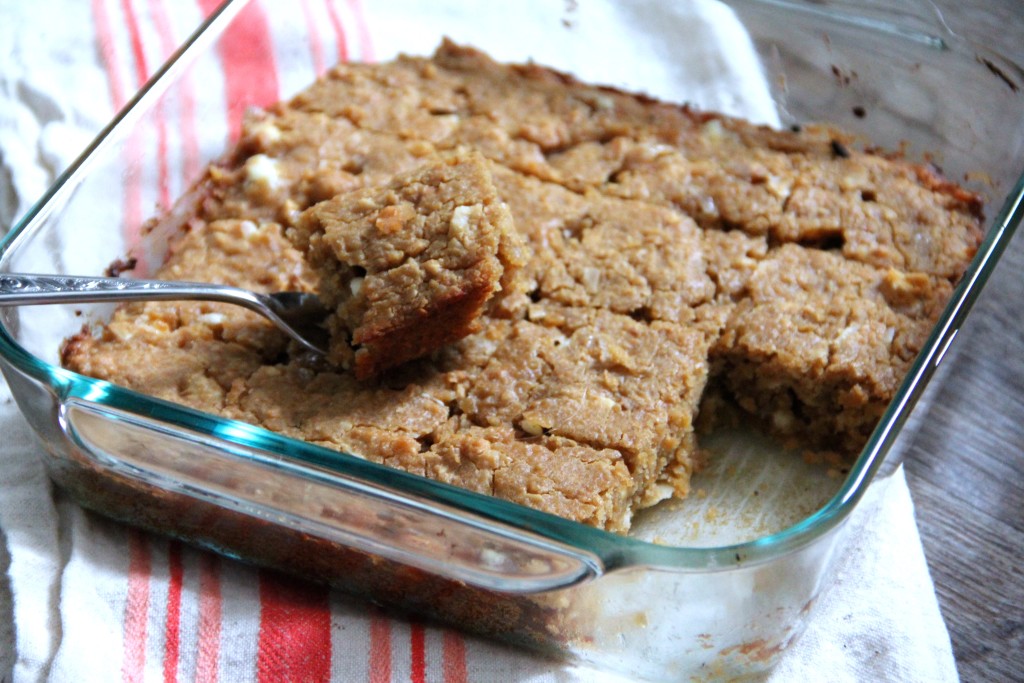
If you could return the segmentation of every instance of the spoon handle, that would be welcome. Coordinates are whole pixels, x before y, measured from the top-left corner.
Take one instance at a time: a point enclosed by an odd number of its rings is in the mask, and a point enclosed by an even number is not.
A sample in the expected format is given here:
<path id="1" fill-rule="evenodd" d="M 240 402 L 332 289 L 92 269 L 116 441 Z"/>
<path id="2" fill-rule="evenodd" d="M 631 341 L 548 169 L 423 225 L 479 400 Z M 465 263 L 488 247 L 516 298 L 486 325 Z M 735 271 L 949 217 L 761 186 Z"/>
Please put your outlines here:
<path id="1" fill-rule="evenodd" d="M 224 302 L 243 306 L 267 318 L 308 349 L 322 355 L 326 347 L 323 331 L 309 324 L 311 318 L 322 319 L 325 314 L 314 296 L 297 293 L 279 293 L 275 296 L 262 294 L 231 286 L 205 283 L 82 276 L 0 273 L 0 306 L 11 306 L 86 302 L 197 300 Z"/>
<path id="2" fill-rule="evenodd" d="M 244 290 L 221 285 L 199 283 L 83 276 L 4 273 L 0 275 L 0 305 L 25 305 L 115 301 L 146 300 L 197 299 L 224 301 L 252 306 L 252 295 Z"/>

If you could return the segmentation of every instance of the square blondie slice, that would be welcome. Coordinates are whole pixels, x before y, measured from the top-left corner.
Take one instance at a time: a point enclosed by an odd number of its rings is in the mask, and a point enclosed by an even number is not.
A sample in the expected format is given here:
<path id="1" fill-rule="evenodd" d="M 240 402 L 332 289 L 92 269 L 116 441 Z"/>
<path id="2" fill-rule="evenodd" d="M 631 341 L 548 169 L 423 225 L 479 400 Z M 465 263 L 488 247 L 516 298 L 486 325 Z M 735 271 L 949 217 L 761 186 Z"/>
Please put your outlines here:
<path id="1" fill-rule="evenodd" d="M 288 235 L 320 276 L 320 297 L 332 312 L 328 322 L 331 334 L 330 359 L 343 367 L 351 367 L 359 379 L 366 379 L 405 362 L 430 353 L 479 329 L 478 318 L 490 299 L 513 282 L 515 270 L 522 264 L 521 243 L 514 231 L 508 209 L 498 198 L 485 161 L 476 154 L 453 155 L 408 173 L 397 175 L 388 184 L 339 195 L 309 208 Z"/>
<path id="2" fill-rule="evenodd" d="M 667 208 L 642 202 L 602 196 L 594 192 L 579 194 L 557 184 L 495 166 L 493 170 L 494 183 L 510 208 L 516 228 L 530 246 L 529 259 L 522 272 L 533 288 L 532 298 L 574 307 L 597 308 L 643 320 L 683 322 L 693 319 L 696 307 L 712 301 L 716 289 L 707 272 L 705 255 L 697 225 L 691 220 Z"/>
<path id="3" fill-rule="evenodd" d="M 846 260 L 838 253 L 785 244 L 763 256 L 746 278 L 747 295 L 736 304 L 712 353 L 724 386 L 739 406 L 759 419 L 767 430 L 789 444 L 852 457 L 859 452 L 927 338 L 953 288 L 944 278 L 922 273 L 909 273 Z"/>
<path id="4" fill-rule="evenodd" d="M 573 307 L 542 301 L 531 305 L 527 319 L 513 323 L 509 336 L 501 339 L 481 372 L 475 376 L 458 402 L 458 413 L 475 425 L 513 428 L 519 441 L 543 444 L 555 438 L 602 453 L 616 453 L 629 476 L 610 488 L 603 483 L 601 515 L 586 522 L 621 532 L 629 528 L 632 513 L 675 494 L 686 495 L 691 474 L 698 466 L 692 428 L 708 373 L 707 353 L 721 322 L 714 307 L 703 307 L 700 320 L 685 324 L 663 321 L 645 322 L 601 309 Z"/>

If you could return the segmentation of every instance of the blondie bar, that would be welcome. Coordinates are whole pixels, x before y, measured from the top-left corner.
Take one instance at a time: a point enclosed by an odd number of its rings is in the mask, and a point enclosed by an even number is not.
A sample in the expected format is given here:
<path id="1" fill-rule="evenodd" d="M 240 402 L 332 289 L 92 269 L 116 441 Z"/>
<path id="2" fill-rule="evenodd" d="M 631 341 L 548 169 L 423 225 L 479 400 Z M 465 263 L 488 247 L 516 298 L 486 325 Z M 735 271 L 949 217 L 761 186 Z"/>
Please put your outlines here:
<path id="1" fill-rule="evenodd" d="M 787 443 L 852 456 L 858 452 L 922 344 L 981 239 L 981 202 L 928 167 L 855 147 L 847 136 L 824 125 L 778 130 L 581 82 L 540 65 L 501 65 L 477 50 L 445 42 L 431 58 L 403 57 L 383 64 L 341 64 L 301 94 L 250 116 L 233 151 L 211 166 L 184 212 L 190 216 L 159 277 L 229 282 L 263 290 L 313 288 L 344 309 L 334 324 L 360 346 L 353 369 L 308 356 L 254 314 L 214 304 L 135 304 L 119 309 L 105 326 L 70 339 L 62 352 L 66 367 L 151 394 L 606 529 L 626 532 L 634 513 L 667 497 L 685 495 L 702 458 L 694 425 L 706 396 L 725 397 Z M 464 184 L 469 203 L 421 200 L 448 181 L 431 179 L 459 170 L 452 158 L 473 159 Z M 463 250 L 450 268 L 444 238 L 472 204 Z M 438 245 L 436 274 L 401 243 Z M 380 281 L 380 298 L 366 304 L 371 271 Z M 430 306 L 460 300 L 450 321 Z M 349 297 L 359 276 L 364 298 Z M 415 273 L 398 279 L 399 260 Z"/>

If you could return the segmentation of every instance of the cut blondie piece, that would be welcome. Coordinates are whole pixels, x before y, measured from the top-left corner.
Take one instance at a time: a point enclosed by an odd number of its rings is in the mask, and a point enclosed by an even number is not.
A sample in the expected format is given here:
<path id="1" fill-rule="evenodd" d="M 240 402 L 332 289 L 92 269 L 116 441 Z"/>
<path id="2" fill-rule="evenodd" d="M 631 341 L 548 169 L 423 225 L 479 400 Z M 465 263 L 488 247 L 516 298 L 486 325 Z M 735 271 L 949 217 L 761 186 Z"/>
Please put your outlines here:
<path id="1" fill-rule="evenodd" d="M 382 464 L 481 493 L 496 496 L 583 523 L 618 531 L 627 530 L 635 483 L 620 452 L 550 435 L 527 436 L 510 425 L 480 426 L 465 416 L 452 416 L 437 383 L 411 383 L 398 390 L 357 381 L 349 374 L 323 373 L 313 376 L 292 366 L 261 367 L 231 399 L 228 416 L 263 425 L 296 438 L 357 455 Z M 457 391 L 465 391 L 462 372 L 448 376 Z"/>
<path id="2" fill-rule="evenodd" d="M 741 230 L 753 236 L 765 236 L 774 242 L 841 251 L 848 260 L 937 276 L 956 282 L 981 242 L 979 197 L 941 179 L 928 168 L 846 147 L 835 130 L 811 125 L 788 135 L 724 119 L 710 119 L 679 149 L 650 141 L 605 146 L 605 153 L 616 152 L 617 164 L 601 190 L 610 194 L 679 208 L 707 230 Z"/>
<path id="3" fill-rule="evenodd" d="M 389 184 L 339 195 L 306 210 L 288 234 L 320 276 L 320 296 L 333 314 L 329 317 L 331 360 L 344 367 L 352 367 L 358 379 L 366 379 L 405 362 L 425 355 L 480 328 L 477 320 L 489 299 L 513 280 L 515 270 L 522 264 L 521 243 L 512 226 L 508 208 L 498 198 L 485 163 L 479 155 L 456 155 L 394 178 Z"/>
<path id="4" fill-rule="evenodd" d="M 721 381 L 742 408 L 759 417 L 769 431 L 792 445 L 853 455 L 859 452 L 924 342 L 953 288 L 945 278 L 872 266 L 844 259 L 837 253 L 786 245 L 768 253 L 749 276 L 746 298 L 737 303 L 713 352 Z"/>
<path id="5" fill-rule="evenodd" d="M 495 496 L 582 523 L 623 533 L 629 528 L 632 500 L 636 486 L 621 453 L 615 449 L 597 447 L 550 435 L 525 438 L 511 426 L 478 427 L 463 418 L 453 418 L 451 424 L 439 435 L 440 439 L 423 457 L 423 474 L 437 480 Z"/>
<path id="6" fill-rule="evenodd" d="M 693 318 L 695 308 L 714 299 L 715 287 L 707 272 L 706 257 L 697 225 L 684 215 L 656 205 L 601 196 L 595 192 L 578 194 L 556 184 L 498 167 L 494 172 L 495 185 L 511 209 L 517 230 L 523 234 L 532 249 L 523 276 L 532 285 L 534 298 L 571 306 L 603 309 L 647 321 L 687 322 Z"/>
<path id="7" fill-rule="evenodd" d="M 62 362 L 68 367 L 162 399 L 213 412 L 223 412 L 230 391 L 259 368 L 286 353 L 288 342 L 286 335 L 264 318 L 240 306 L 201 301 L 134 302 L 118 307 L 102 328 L 86 330 L 67 341 L 62 350 Z M 195 220 L 173 241 L 159 275 L 163 279 L 224 283 L 258 291 L 288 291 L 308 289 L 313 282 L 300 253 L 289 244 L 277 223 L 257 223 L 253 220 L 223 219 L 209 222 Z"/>
<path id="8" fill-rule="evenodd" d="M 598 308 L 571 307 L 542 301 L 529 307 L 528 319 L 515 323 L 458 403 L 459 412 L 475 424 L 514 427 L 523 439 L 557 437 L 600 450 L 619 452 L 631 477 L 630 485 L 613 497 L 628 500 L 617 518 L 609 517 L 604 523 L 613 529 L 628 529 L 629 513 L 676 494 L 684 496 L 697 463 L 692 434 L 699 400 L 708 377 L 708 349 L 718 333 L 721 320 L 716 306 L 702 307 L 699 320 L 687 324 L 659 321 L 648 323 Z"/>

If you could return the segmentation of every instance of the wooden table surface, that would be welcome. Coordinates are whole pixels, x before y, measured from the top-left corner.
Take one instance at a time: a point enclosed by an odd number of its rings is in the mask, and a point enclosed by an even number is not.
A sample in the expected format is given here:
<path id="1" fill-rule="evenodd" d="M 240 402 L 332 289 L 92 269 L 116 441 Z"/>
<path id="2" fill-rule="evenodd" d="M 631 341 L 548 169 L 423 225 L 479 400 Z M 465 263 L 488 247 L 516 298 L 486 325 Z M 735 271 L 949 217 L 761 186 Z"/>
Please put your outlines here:
<path id="1" fill-rule="evenodd" d="M 1024 441 L 1024 233 L 1014 239 L 961 333 L 959 354 L 932 405 L 927 420 L 907 453 L 906 469 L 927 559 L 950 634 L 961 677 L 966 681 L 1024 681 Z"/>
<path id="2" fill-rule="evenodd" d="M 1013 240 L 956 340 L 958 355 L 906 457 L 906 468 L 924 548 L 963 681 L 1024 681 L 1024 228 Z M 939 2 L 945 18 L 955 25 L 966 19 L 992 27 L 985 31 L 986 43 L 1019 63 L 1024 63 L 1024 5 L 1018 0 L 994 0 L 986 11 L 967 3 Z"/>

